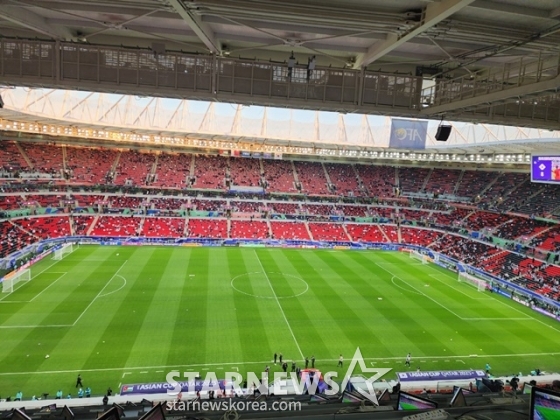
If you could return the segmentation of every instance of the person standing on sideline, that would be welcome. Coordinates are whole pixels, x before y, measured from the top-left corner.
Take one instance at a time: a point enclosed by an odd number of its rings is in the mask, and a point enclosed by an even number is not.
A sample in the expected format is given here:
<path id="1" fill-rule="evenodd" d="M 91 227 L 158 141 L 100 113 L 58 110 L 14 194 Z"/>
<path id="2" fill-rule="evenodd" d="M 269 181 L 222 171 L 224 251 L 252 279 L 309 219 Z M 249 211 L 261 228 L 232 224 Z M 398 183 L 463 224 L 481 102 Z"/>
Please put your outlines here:
<path id="1" fill-rule="evenodd" d="M 410 367 L 411 363 L 411 353 L 408 353 L 405 360 L 405 366 Z"/>
<path id="2" fill-rule="evenodd" d="M 282 364 L 283 362 L 283 354 L 281 353 L 279 353 L 279 363 Z"/>
<path id="3" fill-rule="evenodd" d="M 83 387 L 81 376 L 80 373 L 77 377 L 76 384 L 75 388 L 82 387 Z"/>
<path id="4" fill-rule="evenodd" d="M 341 353 L 338 361 L 337 367 L 343 367 L 343 362 L 344 360 L 342 355 Z"/>
<path id="5" fill-rule="evenodd" d="M 277 362 L 277 358 L 278 356 L 276 352 L 274 354 L 274 362 L 275 366 Z"/>
<path id="6" fill-rule="evenodd" d="M 316 356 L 312 355 L 311 360 L 311 367 L 314 368 L 315 368 L 315 357 Z"/>
<path id="7" fill-rule="evenodd" d="M 287 372 L 287 367 L 288 367 L 286 362 L 285 362 L 282 364 L 282 368 L 284 372 Z"/>
<path id="8" fill-rule="evenodd" d="M 296 371 L 296 362 L 294 361 L 292 361 L 291 367 L 291 371 L 294 372 Z"/>
<path id="9" fill-rule="evenodd" d="M 306 356 L 305 361 L 305 369 L 307 369 L 309 364 L 309 357 Z"/>
<path id="10" fill-rule="evenodd" d="M 58 390 L 56 394 L 56 399 L 62 399 L 63 395 L 63 392 L 60 390 Z"/>
<path id="11" fill-rule="evenodd" d="M 491 366 L 487 363 L 486 362 L 485 369 L 486 373 L 489 374 L 490 374 Z"/>

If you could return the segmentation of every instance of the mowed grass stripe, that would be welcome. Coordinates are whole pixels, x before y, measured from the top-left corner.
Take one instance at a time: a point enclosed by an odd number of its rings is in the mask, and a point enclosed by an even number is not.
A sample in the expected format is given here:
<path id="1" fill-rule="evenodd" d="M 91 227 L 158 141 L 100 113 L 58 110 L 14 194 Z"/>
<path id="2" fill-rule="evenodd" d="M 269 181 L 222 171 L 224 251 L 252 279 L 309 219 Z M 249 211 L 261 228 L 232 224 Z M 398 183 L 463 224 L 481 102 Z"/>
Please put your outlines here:
<path id="1" fill-rule="evenodd" d="M 265 269 L 270 272 L 269 277 L 272 285 L 277 295 L 282 297 L 279 301 L 282 307 L 299 346 L 305 357 L 329 358 L 329 347 L 313 323 L 313 319 L 309 317 L 308 311 L 312 312 L 315 318 L 331 317 L 327 311 L 321 312 L 324 308 L 317 304 L 317 297 L 306 282 L 305 275 L 298 271 L 286 254 L 280 250 L 262 250 L 257 252 Z M 283 353 L 286 358 L 300 360 L 301 356 L 296 348 L 296 354 L 289 354 Z M 297 363 L 302 368 L 302 362 Z"/>
<path id="2" fill-rule="evenodd" d="M 171 329 L 171 337 L 167 355 L 166 365 L 176 365 L 185 363 L 184 361 L 188 356 L 188 345 L 190 332 L 186 327 L 194 322 L 199 316 L 195 311 L 194 305 L 188 298 L 193 281 L 198 281 L 200 286 L 204 289 L 206 281 L 203 276 L 204 272 L 199 271 L 195 273 L 197 267 L 200 265 L 197 259 L 197 256 L 192 254 L 195 249 L 187 248 L 179 248 L 177 250 L 182 260 L 179 267 L 174 267 L 175 270 L 182 272 L 184 277 L 176 296 L 168 296 L 166 299 L 177 302 L 177 316 L 175 320 L 175 324 Z M 168 264 L 168 268 L 173 271 L 173 268 Z M 190 277 L 191 273 L 195 275 L 195 278 Z M 177 278 L 178 280 L 182 277 L 178 274 Z"/>
<path id="3" fill-rule="evenodd" d="M 384 314 L 385 310 L 381 310 L 383 303 L 379 298 L 384 298 L 382 291 L 383 282 L 378 280 L 376 275 L 365 266 L 353 263 L 354 261 L 349 253 L 331 253 L 320 251 L 314 254 L 322 260 L 324 265 L 329 267 L 338 277 L 337 281 L 340 287 L 344 287 L 345 299 L 350 302 L 354 312 L 368 325 L 370 332 L 367 342 L 363 345 L 362 351 L 368 354 L 393 354 L 395 346 L 398 342 L 396 334 L 386 335 L 378 328 L 387 320 Z"/>
<path id="4" fill-rule="evenodd" d="M 228 250 L 222 248 L 216 250 L 209 255 L 208 288 L 209 293 L 206 312 L 207 320 L 206 349 L 205 360 L 211 362 L 223 362 L 226 354 L 237 361 L 243 360 L 242 347 L 236 315 L 236 309 L 232 296 L 234 291 L 230 284 L 231 280 L 230 267 L 227 256 Z"/>
<path id="5" fill-rule="evenodd" d="M 242 254 L 245 265 L 249 273 L 250 284 L 252 292 L 255 296 L 263 296 L 261 297 L 251 297 L 255 300 L 258 311 L 255 314 L 265 327 L 263 336 L 258 339 L 263 341 L 263 350 L 260 352 L 255 352 L 254 360 L 272 360 L 272 356 L 275 351 L 282 352 L 285 359 L 296 360 L 301 359 L 297 337 L 293 336 L 291 326 L 285 317 L 285 313 L 277 296 L 270 278 L 268 272 L 275 272 L 264 264 L 261 258 L 261 251 L 257 252 L 253 249 L 244 249 Z"/>
<path id="6" fill-rule="evenodd" d="M 152 365 L 166 365 L 168 357 L 168 350 L 171 346 L 173 335 L 178 318 L 189 317 L 188 312 L 179 314 L 180 301 L 178 298 L 181 294 L 184 282 L 188 281 L 188 274 L 186 268 L 184 256 L 180 249 L 175 248 L 170 251 L 170 256 L 166 263 L 161 261 L 161 272 L 153 272 L 156 277 L 140 279 L 144 282 L 158 282 L 158 287 L 149 306 L 125 366 L 141 366 L 147 360 L 151 360 Z M 158 343 L 158 351 L 154 352 L 152 347 L 154 342 Z M 144 290 L 141 297 L 144 297 L 146 292 Z M 115 295 L 111 295 L 106 298 L 110 299 Z"/>
<path id="7" fill-rule="evenodd" d="M 280 344 L 276 342 L 269 343 L 266 331 L 267 327 L 260 316 L 260 310 L 257 298 L 243 294 L 237 291 L 233 291 L 232 295 L 234 307 L 234 311 L 230 314 L 224 314 L 224 317 L 231 316 L 237 323 L 237 329 L 239 336 L 241 355 L 235 354 L 230 354 L 227 350 L 227 346 L 224 347 L 224 361 L 228 362 L 251 361 L 268 360 L 274 351 L 281 351 L 279 347 L 274 347 Z M 238 249 L 228 249 L 226 257 L 229 268 L 229 274 L 233 280 L 235 278 L 245 277 L 250 270 L 247 266 L 245 255 L 248 250 Z M 250 281 L 246 281 L 247 289 L 247 293 L 253 293 Z"/>
<path id="8" fill-rule="evenodd" d="M 175 365 L 199 363 L 204 363 L 206 358 L 207 311 L 208 301 L 211 297 L 208 285 L 209 267 L 209 257 L 211 250 L 207 248 L 188 248 L 189 260 L 176 269 L 181 270 L 186 270 L 187 276 L 181 294 L 178 298 L 180 302 L 176 323 L 171 343 L 171 347 L 168 351 L 169 355 L 168 360 L 169 365 Z"/>
<path id="9" fill-rule="evenodd" d="M 130 278 L 131 282 L 118 297 L 118 301 L 113 303 L 103 302 L 103 298 L 98 299 L 90 309 L 94 308 L 93 312 L 89 310 L 80 321 L 94 329 L 98 329 L 94 325 L 99 321 L 98 316 L 102 316 L 103 324 L 96 334 L 99 338 L 96 346 L 92 346 L 88 357 L 84 364 L 84 368 L 126 366 L 127 361 L 150 305 L 159 286 L 161 266 L 165 266 L 170 256 L 170 252 L 155 248 L 138 247 L 140 248 L 130 248 L 124 257 L 128 259 L 124 269 L 120 273 L 126 278 Z M 110 316 L 103 316 L 100 307 L 113 304 L 118 310 L 109 311 Z M 119 351 L 114 351 L 117 347 Z"/>
<path id="10" fill-rule="evenodd" d="M 417 287 L 408 293 L 404 291 L 403 298 L 391 300 L 391 304 L 396 305 L 403 310 L 407 304 L 407 322 L 397 321 L 407 327 L 416 325 L 409 333 L 408 338 L 412 342 L 423 346 L 423 354 L 427 356 L 432 354 L 445 355 L 450 351 L 454 354 L 475 354 L 480 353 L 479 341 L 491 341 L 492 337 L 488 335 L 478 335 L 478 329 L 472 329 L 473 324 L 462 321 L 435 301 L 421 294 L 423 290 Z M 399 264 L 390 258 L 392 253 L 388 252 L 362 254 L 378 270 L 387 273 L 391 278 L 391 283 L 398 281 L 394 276 L 399 274 L 403 277 L 407 277 L 408 273 L 400 271 L 408 267 L 416 270 L 415 275 L 423 279 L 426 275 L 422 265 L 410 265 L 408 259 L 401 260 Z M 429 340 L 424 339 L 424 334 L 430 334 L 434 337 Z M 465 340 L 460 339 L 462 334 L 469 335 L 469 339 Z M 385 267 L 390 263 L 392 264 L 390 273 Z M 422 331 L 422 336 L 416 336 L 416 331 Z M 431 342 L 439 347 L 433 346 L 430 350 Z M 412 323 L 408 322 L 412 316 Z M 403 281 L 403 285 L 409 284 Z"/>
<path id="11" fill-rule="evenodd" d="M 364 253 L 352 253 L 348 256 L 356 264 L 364 268 L 370 274 L 355 280 L 359 286 L 361 282 L 362 291 L 373 285 L 383 293 L 383 300 L 378 304 L 380 315 L 385 322 L 378 322 L 379 334 L 389 338 L 392 345 L 388 346 L 387 356 L 404 356 L 410 352 L 416 357 L 423 355 L 452 355 L 456 353 L 454 349 L 449 347 L 447 337 L 454 333 L 444 321 L 428 311 L 417 301 L 417 296 L 408 294 L 395 286 L 392 282 L 392 275 L 378 268 Z M 460 351 L 468 350 L 464 348 Z"/>
<path id="12" fill-rule="evenodd" d="M 290 260 L 297 266 L 299 271 L 310 273 L 316 270 L 318 275 L 325 280 L 319 284 L 314 283 L 311 288 L 328 312 L 328 317 L 321 332 L 324 337 L 324 341 L 330 342 L 330 354 L 328 358 L 337 358 L 339 354 L 347 355 L 354 354 L 358 343 L 365 346 L 373 333 L 373 326 L 366 324 L 361 315 L 355 312 L 351 302 L 345 294 L 350 286 L 343 286 L 342 278 L 328 267 L 324 265 L 321 259 L 317 257 L 315 253 L 310 251 L 306 251 L 299 253 L 290 253 Z M 339 328 L 333 329 L 333 324 Z"/>
<path id="13" fill-rule="evenodd" d="M 29 304 L 0 304 L 13 309 L 2 314 L 37 312 L 36 323 L 62 303 L 67 309 L 67 316 L 76 319 L 90 303 L 90 308 L 73 328 L 0 329 L 0 387 L 7 396 L 22 388 L 26 396 L 43 392 L 73 391 L 77 372 L 63 373 L 3 375 L 8 372 L 38 372 L 91 369 L 83 374 L 85 383 L 93 388 L 95 394 L 102 394 L 108 385 L 115 389 L 118 383 L 165 381 L 165 372 L 178 365 L 203 364 L 198 370 L 228 368 L 218 363 L 235 363 L 241 372 L 247 369 L 260 372 L 276 350 L 291 359 L 297 350 L 266 278 L 261 274 L 248 275 L 243 287 L 252 294 L 254 290 L 268 291 L 268 299 L 244 295 L 233 290 L 228 281 L 237 274 L 262 271 L 254 249 L 161 247 L 124 247 L 93 246 L 81 248 L 44 272 L 74 272 L 69 288 L 86 281 L 97 286 L 85 301 L 79 289 L 75 291 L 83 306 L 68 305 L 65 277 L 42 293 L 39 299 Z M 278 299 L 304 354 L 315 353 L 319 368 L 335 368 L 339 352 L 349 358 L 359 345 L 366 357 L 386 357 L 390 359 L 372 361 L 378 366 L 402 369 L 406 351 L 413 351 L 413 369 L 483 368 L 488 361 L 497 375 L 536 368 L 557 372 L 558 365 L 556 353 L 560 340 L 558 323 L 500 296 L 477 292 L 470 285 L 464 290 L 456 290 L 433 278 L 434 273 L 453 286 L 464 286 L 433 265 L 410 264 L 408 256 L 400 253 L 275 249 L 258 249 L 260 260 L 278 296 L 287 296 L 298 289 L 298 283 L 290 279 L 287 274 L 299 276 L 309 283 L 309 290 L 298 298 Z M 455 317 L 431 300 L 402 283 L 391 281 L 392 275 L 378 267 L 376 263 L 407 276 L 418 277 L 421 292 L 425 283 L 438 290 L 451 302 L 465 301 L 464 309 L 479 307 L 476 318 L 483 318 L 495 310 L 508 320 L 468 321 Z M 128 258 L 120 274 L 127 278 L 126 287 L 110 295 L 124 283 L 116 277 L 95 301 L 91 301 Z M 167 272 L 183 284 L 168 289 Z M 43 260 L 31 269 L 35 272 L 50 266 L 52 260 Z M 144 281 L 146 274 L 160 278 L 159 285 Z M 467 295 L 490 298 L 472 303 Z M 536 320 L 511 321 L 525 314 Z M 368 327 L 356 330 L 351 325 L 356 321 Z M 429 358 L 456 354 L 451 360 Z M 137 298 L 146 294 L 154 297 L 150 300 Z M 150 329 L 156 321 L 162 329 Z M 180 276 L 197 274 L 183 281 Z M 161 252 L 162 259 L 150 257 Z M 538 354 L 527 358 L 523 353 Z"/>
<path id="14" fill-rule="evenodd" d="M 452 289 L 447 290 L 447 300 L 444 304 L 436 298 L 431 296 L 424 290 L 420 288 L 419 284 L 429 281 L 430 267 L 422 266 L 413 266 L 397 263 L 405 259 L 403 255 L 388 253 L 382 255 L 385 261 L 392 263 L 391 273 L 400 274 L 410 280 L 413 275 L 419 279 L 414 285 L 416 289 L 426 295 L 417 297 L 423 299 L 430 309 L 430 313 L 434 311 L 439 311 L 448 325 L 452 326 L 451 330 L 455 329 L 456 334 L 448 334 L 453 340 L 453 344 L 447 342 L 448 346 L 456 347 L 461 351 L 465 350 L 463 342 L 467 341 L 471 343 L 472 350 L 468 354 L 486 353 L 490 347 L 498 354 L 508 354 L 520 352 L 519 347 L 513 348 L 508 344 L 513 343 L 519 344 L 519 336 L 512 336 L 503 328 L 505 324 L 516 321 L 498 321 L 475 321 L 463 320 L 449 312 L 445 315 L 441 310 L 446 311 L 440 305 L 448 307 L 449 297 L 457 297 L 461 296 L 463 300 L 468 300 L 462 294 Z M 492 301 L 481 301 L 481 308 L 475 315 L 476 319 L 489 317 L 488 312 L 494 316 L 496 311 L 488 311 L 487 303 Z M 534 347 L 530 346 L 522 353 L 530 353 L 536 351 Z M 457 333 L 463 339 L 458 340 Z M 379 265 L 384 269 L 384 264 Z"/>

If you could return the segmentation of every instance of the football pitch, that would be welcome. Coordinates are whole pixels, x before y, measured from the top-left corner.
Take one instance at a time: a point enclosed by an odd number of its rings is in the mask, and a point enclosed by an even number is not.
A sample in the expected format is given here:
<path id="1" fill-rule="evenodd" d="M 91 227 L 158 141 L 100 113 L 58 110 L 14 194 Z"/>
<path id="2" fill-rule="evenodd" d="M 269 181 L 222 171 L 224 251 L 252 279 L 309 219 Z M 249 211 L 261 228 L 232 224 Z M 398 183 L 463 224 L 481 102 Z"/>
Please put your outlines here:
<path id="1" fill-rule="evenodd" d="M 32 267 L 32 280 L 16 284 L 14 292 L 0 294 L 0 385 L 2 399 L 22 389 L 25 398 L 48 392 L 52 397 L 58 389 L 75 394 L 75 379 L 79 373 L 94 395 L 101 395 L 110 385 L 116 393 L 120 384 L 163 382 L 170 370 L 207 372 L 262 372 L 267 364 L 274 372 L 282 369 L 272 364 L 273 353 L 282 353 L 285 360 L 296 360 L 301 368 L 305 357 L 315 356 L 317 369 L 336 371 L 340 353 L 349 361 L 359 346 L 368 366 L 394 369 L 386 379 L 394 379 L 397 371 L 416 370 L 483 369 L 488 362 L 494 374 L 505 375 L 533 370 L 559 371 L 560 324 L 510 300 L 457 281 L 457 275 L 431 264 L 425 265 L 400 252 L 244 248 L 140 247 L 82 246 L 58 262 L 48 257 Z M 412 367 L 404 367 L 406 353 L 412 353 Z"/>

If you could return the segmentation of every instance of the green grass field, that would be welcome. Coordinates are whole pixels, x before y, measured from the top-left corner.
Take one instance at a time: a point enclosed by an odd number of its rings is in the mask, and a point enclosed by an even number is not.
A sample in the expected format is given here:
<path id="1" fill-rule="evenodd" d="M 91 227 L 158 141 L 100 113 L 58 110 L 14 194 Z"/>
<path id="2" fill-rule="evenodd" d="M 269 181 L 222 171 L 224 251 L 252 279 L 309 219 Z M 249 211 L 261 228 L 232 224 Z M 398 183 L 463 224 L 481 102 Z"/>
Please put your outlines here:
<path id="1" fill-rule="evenodd" d="M 119 384 L 164 381 L 169 370 L 194 371 L 262 371 L 277 351 L 289 360 L 315 355 L 318 369 L 335 370 L 339 353 L 350 359 L 359 345 L 369 365 L 403 371 L 405 355 L 412 352 L 412 370 L 482 368 L 489 362 L 497 375 L 536 369 L 559 371 L 560 324 L 509 300 L 458 282 L 456 275 L 433 265 L 423 265 L 406 254 L 383 252 L 282 249 L 82 246 L 59 262 L 47 258 L 32 267 L 32 281 L 19 283 L 14 293 L 0 295 L 0 387 L 2 398 L 21 389 L 26 397 L 48 391 L 52 396 L 58 388 L 75 394 L 75 378 L 79 372 L 94 394 L 102 394 L 109 385 L 116 391 Z"/>

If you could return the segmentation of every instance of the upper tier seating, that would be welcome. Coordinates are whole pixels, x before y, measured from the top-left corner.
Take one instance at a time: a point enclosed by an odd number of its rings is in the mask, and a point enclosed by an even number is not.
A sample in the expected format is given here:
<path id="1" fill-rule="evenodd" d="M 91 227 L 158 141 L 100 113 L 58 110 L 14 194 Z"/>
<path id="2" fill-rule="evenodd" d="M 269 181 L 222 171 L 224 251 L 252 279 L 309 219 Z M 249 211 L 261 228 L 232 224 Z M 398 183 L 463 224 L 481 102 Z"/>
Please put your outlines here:
<path id="1" fill-rule="evenodd" d="M 312 195 L 327 195 L 332 194 L 327 187 L 327 182 L 322 164 L 317 162 L 295 162 L 296 170 L 298 174 L 298 178 L 303 192 Z"/>
<path id="2" fill-rule="evenodd" d="M 456 185 L 462 172 L 459 170 L 442 169 L 436 168 L 432 172 L 425 186 L 424 191 L 430 193 L 449 194 L 453 194 Z"/>
<path id="3" fill-rule="evenodd" d="M 0 168 L 10 172 L 13 171 L 21 171 L 26 172 L 30 171 L 29 165 L 19 150 L 15 142 L 7 141 L 2 141 L 0 144 Z"/>
<path id="4" fill-rule="evenodd" d="M 83 148 L 67 147 L 66 152 L 66 163 L 67 167 L 71 172 L 71 180 L 76 183 L 95 184 L 103 184 L 108 183 L 108 176 L 119 154 L 117 150 L 111 149 Z"/>
<path id="5" fill-rule="evenodd" d="M 227 158 L 219 156 L 215 156 L 195 155 L 195 181 L 193 185 L 194 188 L 224 190 L 225 188 L 225 180 L 227 165 Z"/>
<path id="6" fill-rule="evenodd" d="M 512 217 L 508 222 L 499 226 L 494 233 L 501 238 L 509 239 L 513 239 L 525 236 L 532 236 L 537 234 L 548 227 L 547 223 L 539 220 L 516 217 Z"/>
<path id="7" fill-rule="evenodd" d="M 497 206 L 511 190 L 525 181 L 527 177 L 527 174 L 515 173 L 501 173 L 497 177 L 496 181 L 492 184 L 484 194 L 482 198 L 482 203 L 495 203 Z"/>
<path id="8" fill-rule="evenodd" d="M 121 153 L 116 170 L 116 175 L 114 181 L 115 185 L 125 185 L 142 186 L 147 184 L 147 178 L 153 167 L 155 160 L 155 154 L 141 153 L 137 151 L 126 151 Z"/>
<path id="9" fill-rule="evenodd" d="M 177 188 L 181 189 L 187 187 L 187 180 L 190 174 L 190 168 L 192 160 L 192 155 L 182 154 L 169 154 L 165 153 L 159 155 L 158 158 L 155 181 L 150 184 L 153 186 L 158 187 Z"/>
<path id="10" fill-rule="evenodd" d="M 21 142 L 20 145 L 31 162 L 33 166 L 33 171 L 38 172 L 52 174 L 50 175 L 62 176 L 63 160 L 62 147 L 42 144 L 38 148 L 36 144 Z"/>
<path id="11" fill-rule="evenodd" d="M 403 193 L 409 193 L 407 192 L 418 193 L 424 191 L 423 186 L 426 181 L 428 176 L 430 173 L 430 169 L 423 168 L 401 167 L 399 170 L 399 184 Z"/>
<path id="12" fill-rule="evenodd" d="M 476 198 L 490 183 L 499 173 L 495 172 L 479 171 L 471 171 L 465 170 L 455 194 L 458 197 L 463 197 Z"/>
<path id="13" fill-rule="evenodd" d="M 352 165 L 346 164 L 335 164 L 329 163 L 325 165 L 331 184 L 335 186 L 333 192 L 339 195 L 359 197 L 364 195 L 360 188 L 356 174 Z"/>
<path id="14" fill-rule="evenodd" d="M 396 183 L 395 176 L 395 168 L 390 166 L 378 166 L 357 164 L 355 167 L 358 174 L 370 196 L 377 197 L 390 197 L 394 196 L 394 188 Z"/>
<path id="15" fill-rule="evenodd" d="M 263 160 L 263 164 L 266 182 L 267 182 L 267 192 L 276 192 L 293 193 L 297 192 L 294 182 L 294 174 L 292 164 L 290 161 Z"/>
<path id="16" fill-rule="evenodd" d="M 491 229 L 496 227 L 508 221 L 512 217 L 503 214 L 487 212 L 488 211 L 477 211 L 469 216 L 464 222 L 463 225 L 467 229 L 475 231 L 479 231 L 486 228 Z"/>
<path id="17" fill-rule="evenodd" d="M 235 158 L 231 157 L 229 161 L 230 167 L 230 176 L 233 185 L 240 186 L 251 186 L 256 187 L 260 186 L 260 178 L 261 168 L 259 159 L 241 158 Z"/>

